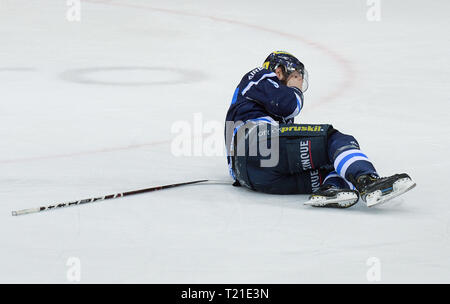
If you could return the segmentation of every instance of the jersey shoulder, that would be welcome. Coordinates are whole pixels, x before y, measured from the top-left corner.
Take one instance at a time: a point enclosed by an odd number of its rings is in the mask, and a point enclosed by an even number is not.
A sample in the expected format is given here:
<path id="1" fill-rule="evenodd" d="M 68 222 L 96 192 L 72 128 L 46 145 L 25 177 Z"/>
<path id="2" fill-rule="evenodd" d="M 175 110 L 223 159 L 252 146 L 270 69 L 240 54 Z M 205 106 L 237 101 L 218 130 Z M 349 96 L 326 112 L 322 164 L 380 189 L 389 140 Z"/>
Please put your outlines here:
<path id="1" fill-rule="evenodd" d="M 272 78 L 276 80 L 278 83 L 278 78 L 277 78 L 275 73 L 269 70 L 262 67 L 258 67 L 253 69 L 244 75 L 241 81 L 241 86 L 249 84 L 251 82 L 256 82 L 262 79 L 263 78 Z"/>

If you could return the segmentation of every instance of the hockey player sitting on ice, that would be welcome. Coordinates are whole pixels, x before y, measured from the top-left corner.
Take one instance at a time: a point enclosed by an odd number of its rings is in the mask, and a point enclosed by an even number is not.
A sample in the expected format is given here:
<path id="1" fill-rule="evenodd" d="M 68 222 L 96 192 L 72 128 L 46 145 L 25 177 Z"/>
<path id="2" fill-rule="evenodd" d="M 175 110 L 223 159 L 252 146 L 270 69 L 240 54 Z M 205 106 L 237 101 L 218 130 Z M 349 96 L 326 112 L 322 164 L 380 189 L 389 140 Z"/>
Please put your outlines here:
<path id="1" fill-rule="evenodd" d="M 225 136 L 230 173 L 235 181 L 234 186 L 244 186 L 256 191 L 277 194 L 312 194 L 306 204 L 312 206 L 345 208 L 356 204 L 360 197 L 369 207 L 389 200 L 413 188 L 415 184 L 409 176 L 404 173 L 386 177 L 380 177 L 371 161 L 360 149 L 358 142 L 353 136 L 341 133 L 331 125 L 315 124 L 293 124 L 294 118 L 302 109 L 304 102 L 303 92 L 307 90 L 308 82 L 307 71 L 299 60 L 287 52 L 279 51 L 270 54 L 261 67 L 254 69 L 244 76 L 235 91 L 226 118 Z M 268 156 L 267 151 L 262 151 L 262 141 L 272 153 Z M 271 164 L 269 158 L 275 155 L 276 160 Z"/>

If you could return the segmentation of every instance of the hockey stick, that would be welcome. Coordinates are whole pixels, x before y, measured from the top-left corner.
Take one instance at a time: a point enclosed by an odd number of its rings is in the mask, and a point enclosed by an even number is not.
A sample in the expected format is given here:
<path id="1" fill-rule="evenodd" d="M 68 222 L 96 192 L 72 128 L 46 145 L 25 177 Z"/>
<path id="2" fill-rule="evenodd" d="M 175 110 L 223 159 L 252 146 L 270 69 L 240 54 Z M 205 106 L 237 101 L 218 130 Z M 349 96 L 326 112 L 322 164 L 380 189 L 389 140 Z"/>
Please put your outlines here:
<path id="1" fill-rule="evenodd" d="M 36 213 L 44 211 L 73 206 L 101 201 L 111 199 L 132 195 L 161 190 L 180 186 L 199 183 L 210 182 L 217 182 L 222 183 L 224 182 L 209 180 L 196 180 L 194 181 L 171 184 L 161 186 L 157 186 L 149 188 L 137 190 L 120 193 L 113 194 L 100 197 L 84 199 L 76 201 L 62 203 L 58 203 L 51 205 L 34 208 L 20 210 L 16 211 L 12 211 L 12 216 L 17 216 L 27 214 Z"/>

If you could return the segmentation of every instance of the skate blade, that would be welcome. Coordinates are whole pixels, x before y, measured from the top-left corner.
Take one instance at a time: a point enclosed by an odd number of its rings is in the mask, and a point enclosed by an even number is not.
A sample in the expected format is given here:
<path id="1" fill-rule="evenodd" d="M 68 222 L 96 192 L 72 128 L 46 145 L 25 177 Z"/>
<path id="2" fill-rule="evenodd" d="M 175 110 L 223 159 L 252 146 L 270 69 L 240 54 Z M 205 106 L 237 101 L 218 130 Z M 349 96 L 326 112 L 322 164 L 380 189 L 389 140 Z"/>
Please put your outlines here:
<path id="1" fill-rule="evenodd" d="M 366 203 L 368 207 L 372 207 L 376 205 L 380 205 L 385 203 L 398 196 L 412 189 L 416 186 L 415 182 L 408 178 L 403 178 L 396 181 L 393 185 L 393 190 L 390 194 L 383 195 L 381 190 L 374 191 L 366 196 Z"/>
<path id="2" fill-rule="evenodd" d="M 352 192 L 343 192 L 337 194 L 336 198 L 329 198 L 322 196 L 312 196 L 309 201 L 303 204 L 306 205 L 316 207 L 326 207 L 343 208 L 347 208 L 352 206 L 357 203 L 358 199 L 358 195 Z"/>

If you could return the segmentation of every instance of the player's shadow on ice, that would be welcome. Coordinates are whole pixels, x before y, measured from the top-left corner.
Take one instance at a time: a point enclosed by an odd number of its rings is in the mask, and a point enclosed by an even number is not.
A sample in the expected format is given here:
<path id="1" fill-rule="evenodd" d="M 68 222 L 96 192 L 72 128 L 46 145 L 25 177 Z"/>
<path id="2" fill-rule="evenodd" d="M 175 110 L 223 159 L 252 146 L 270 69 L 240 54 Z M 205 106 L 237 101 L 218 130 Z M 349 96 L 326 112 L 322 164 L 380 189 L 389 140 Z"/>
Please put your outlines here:
<path id="1" fill-rule="evenodd" d="M 303 204 L 308 200 L 309 195 L 286 195 L 268 194 L 249 190 L 243 187 L 232 187 L 229 182 L 218 182 L 216 184 L 231 188 L 227 192 L 227 200 L 235 203 L 253 205 L 262 205 L 271 206 L 276 208 L 296 210 L 299 212 L 311 212 L 335 214 L 338 213 L 371 214 L 378 215 L 385 214 L 405 214 L 414 212 L 407 206 L 407 202 L 401 198 L 396 198 L 384 204 L 368 208 L 362 200 L 361 200 L 354 206 L 347 208 L 325 208 L 308 206 Z M 209 184 L 198 184 L 199 187 L 204 186 L 205 188 Z"/>
<path id="2" fill-rule="evenodd" d="M 257 203 L 279 207 L 293 209 L 303 212 L 307 211 L 331 213 L 342 212 L 356 213 L 373 214 L 404 214 L 412 212 L 410 208 L 407 208 L 407 205 L 404 199 L 398 198 L 392 200 L 384 204 L 368 208 L 364 202 L 360 199 L 356 205 L 348 208 L 329 208 L 315 207 L 304 205 L 304 204 L 308 199 L 309 195 L 278 195 L 255 192 L 245 189 L 238 189 L 238 191 L 242 191 L 244 196 L 249 196 L 249 202 L 251 197 L 253 203 Z M 255 200 L 255 194 L 257 197 Z"/>

